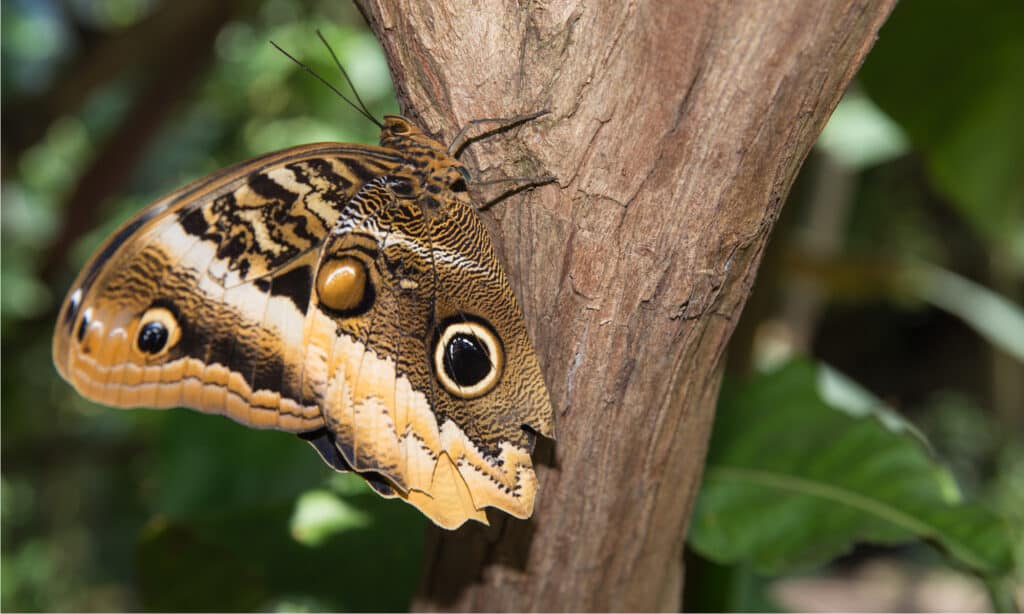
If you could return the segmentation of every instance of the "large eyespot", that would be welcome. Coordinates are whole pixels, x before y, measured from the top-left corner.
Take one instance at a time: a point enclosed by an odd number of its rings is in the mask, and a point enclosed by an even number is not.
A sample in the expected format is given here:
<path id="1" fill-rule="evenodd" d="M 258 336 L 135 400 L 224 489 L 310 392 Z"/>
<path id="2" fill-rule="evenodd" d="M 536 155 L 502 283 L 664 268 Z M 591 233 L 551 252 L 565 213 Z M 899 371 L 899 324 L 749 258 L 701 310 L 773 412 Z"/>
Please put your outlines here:
<path id="1" fill-rule="evenodd" d="M 477 398 L 491 391 L 499 381 L 504 367 L 504 354 L 500 339 L 490 327 L 478 321 L 459 318 L 443 323 L 436 338 L 433 354 L 433 363 L 435 374 L 445 390 L 457 397 L 467 399 Z"/>
<path id="2" fill-rule="evenodd" d="M 365 263 L 358 258 L 351 256 L 343 256 L 328 260 L 322 264 L 317 274 L 316 287 L 320 304 L 342 316 L 349 317 L 363 313 L 371 307 L 375 296 Z"/>
<path id="3" fill-rule="evenodd" d="M 156 356 L 165 352 L 175 345 L 180 338 L 181 332 L 178 320 L 171 311 L 163 307 L 152 307 L 145 312 L 139 322 L 134 341 L 134 350 L 139 353 L 151 356 Z"/>

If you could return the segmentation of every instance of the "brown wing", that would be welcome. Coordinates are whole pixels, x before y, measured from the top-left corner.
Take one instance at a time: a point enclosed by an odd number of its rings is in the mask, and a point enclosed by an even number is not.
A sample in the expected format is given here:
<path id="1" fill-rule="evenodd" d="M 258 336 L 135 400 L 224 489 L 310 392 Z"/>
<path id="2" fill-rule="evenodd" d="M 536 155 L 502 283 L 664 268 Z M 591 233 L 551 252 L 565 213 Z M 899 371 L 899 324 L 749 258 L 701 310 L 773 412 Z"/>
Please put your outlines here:
<path id="1" fill-rule="evenodd" d="M 470 518 L 486 523 L 485 507 L 493 506 L 525 519 L 531 514 L 537 485 L 530 458 L 534 432 L 551 436 L 553 419 L 546 389 L 516 301 L 482 225 L 470 207 L 451 199 L 435 214 L 415 200 L 398 198 L 384 177 L 364 187 L 353 199 L 351 228 L 342 228 L 328 241 L 323 252 L 307 330 L 310 352 L 324 357 L 322 408 L 327 432 L 349 468 L 386 479 L 394 491 L 445 528 L 456 528 Z M 338 295 L 327 283 L 323 270 L 351 265 L 360 271 L 354 293 Z M 331 451 L 321 438 L 315 445 L 328 462 Z"/>
<path id="2" fill-rule="evenodd" d="M 486 523 L 485 507 L 494 506 L 521 518 L 531 515 L 537 484 L 530 458 L 535 434 L 552 435 L 553 413 L 519 307 L 483 228 L 465 197 L 446 190 L 450 178 L 462 176 L 440 146 L 403 124 L 410 145 L 402 150 L 334 144 L 304 146 L 265 156 L 195 183 L 155 203 L 120 228 L 84 268 L 65 301 L 54 337 L 53 356 L 60 373 L 88 398 L 119 407 L 186 407 L 230 417 L 246 425 L 301 433 L 334 469 L 358 471 L 381 495 L 402 497 L 444 528 L 455 528 L 471 518 Z"/>
<path id="3" fill-rule="evenodd" d="M 113 406 L 160 408 L 186 406 L 209 413 L 222 414 L 249 426 L 304 432 L 323 426 L 316 399 L 305 396 L 298 382 L 305 362 L 304 327 L 314 268 L 322 245 L 360 185 L 399 166 L 401 158 L 383 148 L 336 144 L 316 144 L 280 151 L 225 170 L 190 185 L 154 203 L 123 225 L 97 252 L 77 278 L 61 310 L 53 342 L 53 359 L 60 373 L 86 397 Z"/>

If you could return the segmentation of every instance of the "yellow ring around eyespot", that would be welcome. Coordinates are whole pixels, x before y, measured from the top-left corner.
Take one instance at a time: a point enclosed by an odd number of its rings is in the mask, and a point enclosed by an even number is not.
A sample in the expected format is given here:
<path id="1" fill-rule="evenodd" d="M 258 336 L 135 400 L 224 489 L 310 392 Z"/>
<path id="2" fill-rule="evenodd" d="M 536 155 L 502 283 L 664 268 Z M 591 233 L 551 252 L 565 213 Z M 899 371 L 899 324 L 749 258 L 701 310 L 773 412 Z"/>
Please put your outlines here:
<path id="1" fill-rule="evenodd" d="M 442 333 L 434 349 L 434 369 L 438 379 L 444 388 L 451 394 L 460 398 L 469 399 L 481 396 L 491 391 L 499 381 L 504 367 L 504 357 L 500 341 L 490 329 L 480 323 L 471 321 L 466 321 L 449 324 Z M 477 383 L 470 386 L 461 386 L 450 378 L 445 370 L 444 361 L 445 350 L 450 340 L 458 334 L 462 334 L 473 337 L 483 343 L 491 361 L 491 368 L 487 375 Z"/>
<path id="2" fill-rule="evenodd" d="M 318 272 L 316 285 L 320 302 L 329 308 L 338 311 L 350 311 L 361 304 L 366 296 L 367 278 L 366 266 L 358 258 L 347 256 L 329 261 L 323 264 Z"/>
<path id="3" fill-rule="evenodd" d="M 146 311 L 140 319 L 132 334 L 132 351 L 149 359 L 161 356 L 177 344 L 181 335 L 181 330 L 176 317 L 167 309 L 163 307 L 153 307 Z M 157 353 L 149 353 L 142 350 L 138 345 L 140 331 L 150 322 L 161 322 L 167 331 L 168 337 L 163 347 Z"/>

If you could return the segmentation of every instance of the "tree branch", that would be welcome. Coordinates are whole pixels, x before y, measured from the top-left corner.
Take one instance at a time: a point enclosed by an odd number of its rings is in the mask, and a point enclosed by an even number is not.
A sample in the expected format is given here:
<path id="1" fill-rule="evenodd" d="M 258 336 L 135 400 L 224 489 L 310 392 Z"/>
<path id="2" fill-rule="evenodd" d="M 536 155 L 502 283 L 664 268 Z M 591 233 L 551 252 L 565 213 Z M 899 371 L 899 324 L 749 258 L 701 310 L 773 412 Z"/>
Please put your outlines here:
<path id="1" fill-rule="evenodd" d="M 507 116 L 548 108 L 552 114 L 502 137 L 469 147 L 466 156 L 479 177 L 554 174 L 559 184 L 536 189 L 519 204 L 509 200 L 484 214 L 523 305 L 558 416 L 558 442 L 539 452 L 541 488 L 534 519 L 520 522 L 492 513 L 492 528 L 469 527 L 452 534 L 433 533 L 417 607 L 468 610 L 677 610 L 681 595 L 681 552 L 688 516 L 697 492 L 720 379 L 720 358 L 751 288 L 766 240 L 798 169 L 892 7 L 892 1 L 842 0 L 827 3 L 714 1 L 625 3 L 616 1 L 531 3 L 525 10 L 508 3 L 479 3 L 469 10 L 452 1 L 362 0 L 361 6 L 389 56 L 399 98 L 408 115 L 448 138 L 473 117 Z"/>

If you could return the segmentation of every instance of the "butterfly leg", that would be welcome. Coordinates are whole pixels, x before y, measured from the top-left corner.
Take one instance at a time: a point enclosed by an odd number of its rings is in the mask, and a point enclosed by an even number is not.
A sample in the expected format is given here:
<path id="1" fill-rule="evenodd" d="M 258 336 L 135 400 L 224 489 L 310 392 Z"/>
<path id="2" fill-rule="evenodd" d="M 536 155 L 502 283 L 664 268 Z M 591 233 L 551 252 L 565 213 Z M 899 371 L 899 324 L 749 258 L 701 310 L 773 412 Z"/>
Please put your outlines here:
<path id="1" fill-rule="evenodd" d="M 455 158 L 459 157 L 463 149 L 475 141 L 494 135 L 550 113 L 551 112 L 545 109 L 536 112 L 505 118 L 483 118 L 471 120 L 461 128 L 452 141 L 447 150 L 448 154 Z M 466 135 L 471 128 L 486 124 L 498 124 L 496 127 L 471 137 Z"/>

